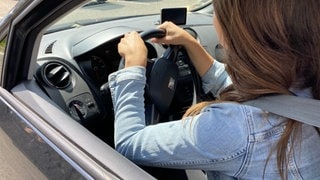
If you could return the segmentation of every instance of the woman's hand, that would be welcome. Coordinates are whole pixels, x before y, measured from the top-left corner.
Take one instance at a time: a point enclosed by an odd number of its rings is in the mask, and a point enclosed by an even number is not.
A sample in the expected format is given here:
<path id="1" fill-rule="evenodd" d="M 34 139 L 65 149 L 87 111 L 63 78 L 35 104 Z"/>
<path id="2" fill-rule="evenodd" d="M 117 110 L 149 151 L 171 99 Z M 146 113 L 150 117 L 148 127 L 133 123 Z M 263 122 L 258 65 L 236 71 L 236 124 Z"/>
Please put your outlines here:
<path id="1" fill-rule="evenodd" d="M 147 61 L 147 49 L 144 42 L 141 38 L 139 34 L 136 32 L 129 32 L 131 33 L 126 33 L 124 37 L 123 37 L 118 45 L 118 51 L 121 56 L 125 59 L 125 67 L 136 66 L 141 66 L 146 67 Z"/>
<path id="2" fill-rule="evenodd" d="M 166 32 L 166 36 L 162 38 L 155 38 L 151 39 L 152 41 L 153 42 L 163 44 L 180 45 L 187 46 L 189 42 L 196 40 L 190 35 L 190 34 L 180 27 L 171 22 L 165 22 L 162 24 L 157 28 L 164 29 Z"/>
<path id="3" fill-rule="evenodd" d="M 162 38 L 153 38 L 152 41 L 156 43 L 168 44 L 173 45 L 180 45 L 184 46 L 184 47 L 188 53 L 190 59 L 201 77 L 207 72 L 212 65 L 214 61 L 210 54 L 206 52 L 206 51 L 198 41 L 186 31 L 178 26 L 177 26 L 171 22 L 165 22 L 158 27 L 166 31 L 166 36 Z"/>

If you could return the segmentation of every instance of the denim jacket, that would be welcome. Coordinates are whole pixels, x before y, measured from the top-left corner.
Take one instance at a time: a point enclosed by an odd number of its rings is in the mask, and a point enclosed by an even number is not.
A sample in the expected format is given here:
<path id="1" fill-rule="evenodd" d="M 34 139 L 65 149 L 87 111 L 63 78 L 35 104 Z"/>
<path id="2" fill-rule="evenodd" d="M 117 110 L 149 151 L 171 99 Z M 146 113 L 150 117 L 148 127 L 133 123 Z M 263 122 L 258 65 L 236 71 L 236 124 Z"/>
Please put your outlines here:
<path id="1" fill-rule="evenodd" d="M 138 164 L 161 167 L 187 169 L 200 169 L 205 171 L 209 179 L 227 179 L 231 178 L 246 179 L 280 179 L 277 164 L 276 153 L 269 154 L 283 133 L 286 125 L 286 119 L 257 108 L 232 102 L 215 103 L 204 108 L 200 114 L 194 117 L 147 126 L 145 124 L 144 105 L 145 67 L 129 67 L 113 73 L 109 77 L 109 81 L 115 113 L 115 146 L 117 150 L 129 159 Z M 302 125 L 301 145 L 297 145 L 293 153 L 289 153 L 288 164 L 288 179 L 320 179 L 320 138 L 315 128 L 306 124 Z M 231 83 L 223 64 L 216 61 L 202 79 L 203 83 L 203 88 L 206 92 L 211 91 L 215 96 L 225 87 Z M 297 93 L 307 96 L 311 93 L 306 91 Z"/>

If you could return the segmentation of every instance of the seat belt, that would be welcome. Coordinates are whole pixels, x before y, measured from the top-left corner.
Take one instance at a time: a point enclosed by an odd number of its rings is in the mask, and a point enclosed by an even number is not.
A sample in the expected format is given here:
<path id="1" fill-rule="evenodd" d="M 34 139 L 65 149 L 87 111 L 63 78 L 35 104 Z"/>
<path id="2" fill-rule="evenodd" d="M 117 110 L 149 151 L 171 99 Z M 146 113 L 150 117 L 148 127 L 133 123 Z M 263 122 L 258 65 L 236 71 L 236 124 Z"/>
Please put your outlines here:
<path id="1" fill-rule="evenodd" d="M 272 95 L 260 97 L 256 99 L 250 100 L 243 103 L 242 104 L 253 106 L 270 112 L 279 115 L 304 123 L 320 128 L 320 100 L 310 99 L 296 96 L 288 95 Z"/>

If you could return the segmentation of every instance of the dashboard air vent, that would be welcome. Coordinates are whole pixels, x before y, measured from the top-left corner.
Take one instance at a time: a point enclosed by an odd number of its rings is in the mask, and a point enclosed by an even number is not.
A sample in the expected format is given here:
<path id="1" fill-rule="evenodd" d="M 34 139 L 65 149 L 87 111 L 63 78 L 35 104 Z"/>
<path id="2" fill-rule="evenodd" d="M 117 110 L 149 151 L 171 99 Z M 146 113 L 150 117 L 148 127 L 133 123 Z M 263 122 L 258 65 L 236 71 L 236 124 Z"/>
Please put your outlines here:
<path id="1" fill-rule="evenodd" d="M 58 63 L 47 63 L 43 69 L 43 77 L 47 84 L 56 88 L 61 89 L 67 88 L 71 83 L 71 74 L 67 67 L 65 65 Z"/>
<path id="2" fill-rule="evenodd" d="M 53 43 L 49 44 L 45 50 L 45 54 L 52 54 L 53 51 L 53 47 L 56 42 L 55 40 L 54 42 L 51 42 Z"/>

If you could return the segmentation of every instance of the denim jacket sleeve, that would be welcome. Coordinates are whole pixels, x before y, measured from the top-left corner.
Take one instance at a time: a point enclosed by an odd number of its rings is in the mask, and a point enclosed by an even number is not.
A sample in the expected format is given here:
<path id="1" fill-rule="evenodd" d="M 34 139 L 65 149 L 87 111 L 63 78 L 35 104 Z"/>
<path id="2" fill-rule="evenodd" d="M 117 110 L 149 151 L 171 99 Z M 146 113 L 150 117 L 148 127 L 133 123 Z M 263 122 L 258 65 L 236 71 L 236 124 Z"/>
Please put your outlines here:
<path id="1" fill-rule="evenodd" d="M 245 153 L 247 134 L 243 131 L 245 124 L 245 120 L 241 121 L 239 117 L 245 117 L 240 104 L 228 103 L 213 105 L 204 109 L 200 115 L 182 120 L 174 121 L 147 126 L 145 125 L 144 104 L 144 97 L 143 99 L 145 80 L 145 68 L 141 67 L 131 67 L 115 72 L 109 76 L 109 83 L 111 91 L 115 115 L 115 144 L 116 150 L 135 162 L 139 164 L 156 166 L 180 168 L 210 169 L 214 166 L 221 166 L 225 162 L 238 158 Z M 240 160 L 238 166 L 234 168 L 239 168 L 241 161 Z"/>
<path id="2" fill-rule="evenodd" d="M 204 108 L 200 114 L 194 117 L 190 117 L 183 120 L 172 121 L 148 126 L 145 125 L 144 105 L 145 68 L 141 67 L 131 67 L 120 70 L 114 73 L 109 76 L 109 81 L 115 114 L 115 140 L 116 150 L 131 160 L 138 164 L 153 166 L 189 169 L 201 169 L 208 172 L 208 178 L 215 177 L 219 174 L 242 179 L 263 179 L 264 170 L 266 169 L 265 179 L 279 179 L 279 174 L 277 172 L 277 155 L 273 153 L 268 162 L 268 166 L 266 166 L 266 159 L 270 154 L 270 148 L 276 144 L 284 131 L 287 119 L 270 113 L 266 113 L 260 109 L 248 106 L 230 102 L 212 104 Z M 315 128 L 307 125 L 302 125 L 302 141 L 297 153 L 290 154 L 288 170 L 290 179 L 317 179 L 320 175 L 319 166 L 320 159 L 319 151 L 314 150 L 320 148 L 319 135 Z M 214 83 L 223 85 L 228 77 L 220 78 L 225 76 L 217 73 L 208 84 Z M 215 66 L 220 64 L 216 63 L 213 67 L 223 70 Z M 215 73 L 209 71 L 207 75 Z M 207 89 L 212 89 L 209 85 Z"/>
<path id="3" fill-rule="evenodd" d="M 213 64 L 205 74 L 202 78 L 202 84 L 204 92 L 206 93 L 211 92 L 216 98 L 220 93 L 221 91 L 232 83 L 230 78 L 225 70 L 225 65 L 216 60 L 215 60 Z"/>

